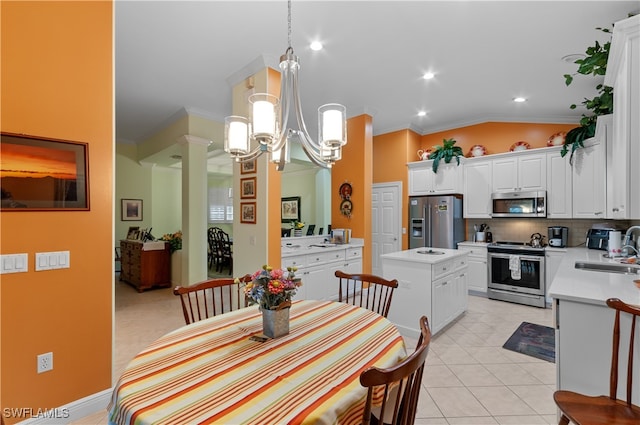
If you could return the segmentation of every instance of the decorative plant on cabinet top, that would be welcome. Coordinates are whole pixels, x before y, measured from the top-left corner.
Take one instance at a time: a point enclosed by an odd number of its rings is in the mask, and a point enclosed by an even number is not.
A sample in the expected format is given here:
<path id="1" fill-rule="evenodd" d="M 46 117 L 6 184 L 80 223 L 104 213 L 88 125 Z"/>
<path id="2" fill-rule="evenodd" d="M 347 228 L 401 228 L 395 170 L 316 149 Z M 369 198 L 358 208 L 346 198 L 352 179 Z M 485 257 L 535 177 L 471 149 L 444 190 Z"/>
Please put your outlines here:
<path id="1" fill-rule="evenodd" d="M 605 115 L 613 113 L 613 88 L 600 83 L 595 86 L 598 94 L 591 99 L 585 98 L 582 104 L 588 110 L 593 111 L 592 115 L 582 115 L 579 127 L 574 128 L 567 133 L 564 144 L 561 151 L 561 156 L 565 156 L 571 148 L 570 163 L 572 163 L 574 153 L 579 147 L 584 147 L 583 141 L 595 135 L 597 117 L 601 115 Z M 576 74 L 591 75 L 598 77 L 602 77 L 606 74 L 607 64 L 611 42 L 610 40 L 601 45 L 597 40 L 594 46 L 587 47 L 585 59 L 579 59 L 574 62 L 579 65 L 576 73 L 564 75 L 567 87 L 573 82 L 573 78 Z M 596 29 L 608 34 L 612 32 L 607 28 L 596 28 Z M 569 109 L 575 109 L 578 105 L 572 104 Z"/>
<path id="2" fill-rule="evenodd" d="M 434 145 L 434 151 L 427 158 L 434 161 L 432 167 L 434 173 L 436 173 L 439 165 L 440 160 L 444 160 L 445 163 L 450 163 L 455 156 L 458 166 L 460 163 L 460 156 L 464 156 L 461 147 L 455 146 L 456 140 L 454 139 L 443 139 L 443 145 Z"/>

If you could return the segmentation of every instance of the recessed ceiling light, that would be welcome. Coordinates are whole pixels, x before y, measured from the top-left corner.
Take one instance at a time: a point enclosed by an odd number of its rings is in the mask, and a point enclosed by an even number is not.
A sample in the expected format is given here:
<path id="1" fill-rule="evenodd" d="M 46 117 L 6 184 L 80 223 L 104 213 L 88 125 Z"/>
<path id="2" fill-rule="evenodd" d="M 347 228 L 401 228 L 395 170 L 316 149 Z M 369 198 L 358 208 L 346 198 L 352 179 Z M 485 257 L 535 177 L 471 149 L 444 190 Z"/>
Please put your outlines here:
<path id="1" fill-rule="evenodd" d="M 427 72 L 423 75 L 423 79 L 427 80 L 432 79 L 435 77 L 435 74 L 431 72 Z"/>
<path id="2" fill-rule="evenodd" d="M 180 155 L 174 154 L 176 155 L 171 155 L 170 158 L 173 159 L 177 160 L 182 159 L 182 156 Z"/>
<path id="3" fill-rule="evenodd" d="M 568 54 L 570 55 L 563 56 L 561 59 L 562 61 L 573 64 L 576 60 L 583 59 L 586 57 L 584 54 Z"/>
<path id="4" fill-rule="evenodd" d="M 512 99 L 514 100 L 513 101 L 517 103 L 519 103 L 526 102 L 527 100 L 526 98 L 522 97 L 516 97 Z"/>
<path id="5" fill-rule="evenodd" d="M 322 50 L 323 46 L 322 43 L 318 41 L 315 41 L 310 44 L 310 48 L 315 51 L 317 51 Z"/>
<path id="6" fill-rule="evenodd" d="M 427 112 L 426 114 L 426 111 L 419 111 L 417 115 L 420 117 L 422 117 L 426 116 Z"/>

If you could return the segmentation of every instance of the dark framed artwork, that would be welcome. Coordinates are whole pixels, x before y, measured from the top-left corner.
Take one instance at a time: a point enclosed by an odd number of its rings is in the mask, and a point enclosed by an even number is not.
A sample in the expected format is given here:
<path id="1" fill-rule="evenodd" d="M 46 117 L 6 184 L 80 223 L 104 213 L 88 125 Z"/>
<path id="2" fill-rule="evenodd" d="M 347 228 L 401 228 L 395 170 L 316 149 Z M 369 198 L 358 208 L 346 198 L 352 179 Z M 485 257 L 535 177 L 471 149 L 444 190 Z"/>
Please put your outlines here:
<path id="1" fill-rule="evenodd" d="M 140 199 L 121 199 L 121 221 L 143 221 L 143 201 Z"/>
<path id="2" fill-rule="evenodd" d="M 256 173 L 257 167 L 257 160 L 253 159 L 255 160 L 240 163 L 241 170 L 240 168 L 241 175 L 242 174 L 247 174 Z"/>
<path id="3" fill-rule="evenodd" d="M 0 144 L 0 170 L 1 208 L 2 212 L 17 211 L 28 211 L 89 210 L 88 151 L 88 144 L 79 142 L 8 133 L 2 132 Z"/>
<path id="4" fill-rule="evenodd" d="M 128 230 L 127 237 L 128 240 L 137 240 L 139 237 L 140 230 L 139 226 L 130 226 Z"/>
<path id="5" fill-rule="evenodd" d="M 241 210 L 241 214 L 240 221 L 241 223 L 256 224 L 256 202 L 240 202 Z"/>
<path id="6" fill-rule="evenodd" d="M 241 199 L 256 199 L 256 177 L 252 177 L 250 178 L 243 178 L 240 180 L 241 188 Z"/>
<path id="7" fill-rule="evenodd" d="M 281 199 L 281 222 L 289 222 L 300 221 L 300 203 L 301 197 L 286 197 Z"/>

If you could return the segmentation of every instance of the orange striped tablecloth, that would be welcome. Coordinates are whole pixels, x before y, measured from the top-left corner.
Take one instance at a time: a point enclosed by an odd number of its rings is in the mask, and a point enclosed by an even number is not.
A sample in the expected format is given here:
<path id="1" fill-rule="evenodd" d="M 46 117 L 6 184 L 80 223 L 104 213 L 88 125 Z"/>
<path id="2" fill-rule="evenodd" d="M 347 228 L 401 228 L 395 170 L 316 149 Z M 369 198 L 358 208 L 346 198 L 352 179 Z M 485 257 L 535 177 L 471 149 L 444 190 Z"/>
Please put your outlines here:
<path id="1" fill-rule="evenodd" d="M 295 301 L 290 312 L 290 333 L 283 337 L 263 342 L 251 341 L 249 336 L 262 334 L 262 318 L 256 306 L 234 311 L 183 327 L 162 337 L 136 356 L 127 367 L 114 390 L 109 408 L 109 424 L 302 424 L 361 423 L 366 390 L 359 383 L 359 374 L 369 366 L 390 367 L 405 357 L 406 351 L 402 337 L 391 322 L 373 312 L 346 304 L 328 301 Z"/>

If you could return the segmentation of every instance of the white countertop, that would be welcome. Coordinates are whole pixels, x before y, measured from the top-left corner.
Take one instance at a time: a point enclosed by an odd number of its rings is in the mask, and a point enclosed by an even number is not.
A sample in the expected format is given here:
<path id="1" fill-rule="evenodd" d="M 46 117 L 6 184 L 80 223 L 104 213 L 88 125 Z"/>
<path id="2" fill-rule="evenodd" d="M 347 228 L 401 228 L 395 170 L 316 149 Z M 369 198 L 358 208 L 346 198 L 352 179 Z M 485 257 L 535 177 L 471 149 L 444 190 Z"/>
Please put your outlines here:
<path id="1" fill-rule="evenodd" d="M 416 248 L 409 250 L 395 252 L 381 255 L 381 259 L 392 259 L 402 261 L 434 264 L 449 260 L 456 257 L 468 255 L 468 252 L 451 249 L 423 247 L 421 248 Z M 444 252 L 444 254 L 437 255 L 420 253 L 421 252 L 429 251 L 430 250 L 437 252 Z"/>
<path id="2" fill-rule="evenodd" d="M 581 248 L 566 248 L 566 253 L 563 258 L 556 275 L 552 282 L 548 292 L 549 296 L 554 298 L 600 305 L 605 305 L 607 298 L 618 298 L 627 303 L 640 305 L 640 289 L 632 282 L 640 278 L 640 274 L 625 274 L 575 269 L 575 261 L 582 261 L 592 263 L 619 263 L 619 259 L 611 259 L 603 257 L 604 251 Z"/>
<path id="3" fill-rule="evenodd" d="M 490 244 L 487 242 L 480 242 L 468 241 L 458 242 L 458 246 L 462 245 L 465 246 L 473 246 L 482 247 L 486 247 Z"/>
<path id="4" fill-rule="evenodd" d="M 351 242 L 347 244 L 323 244 L 326 245 L 333 245 L 320 247 L 318 246 L 310 246 L 299 244 L 294 241 L 291 242 L 291 245 L 284 245 L 281 249 L 281 257 L 283 258 L 301 255 L 321 253 L 342 250 L 353 248 L 360 248 L 364 246 L 363 240 L 354 239 L 352 238 Z M 323 245 L 320 241 L 317 245 Z"/>

